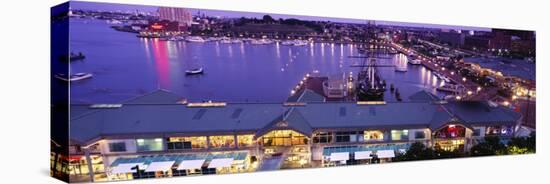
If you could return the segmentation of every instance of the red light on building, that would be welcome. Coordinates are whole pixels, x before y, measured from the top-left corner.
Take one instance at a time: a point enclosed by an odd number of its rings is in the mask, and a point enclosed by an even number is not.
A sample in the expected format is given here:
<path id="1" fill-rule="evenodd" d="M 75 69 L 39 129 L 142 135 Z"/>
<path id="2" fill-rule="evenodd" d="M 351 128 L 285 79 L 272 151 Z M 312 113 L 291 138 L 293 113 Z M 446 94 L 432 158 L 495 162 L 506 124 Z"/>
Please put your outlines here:
<path id="1" fill-rule="evenodd" d="M 163 25 L 155 24 L 151 25 L 152 30 L 153 29 L 158 29 L 156 30 L 161 29 L 165 28 L 164 27 Z"/>

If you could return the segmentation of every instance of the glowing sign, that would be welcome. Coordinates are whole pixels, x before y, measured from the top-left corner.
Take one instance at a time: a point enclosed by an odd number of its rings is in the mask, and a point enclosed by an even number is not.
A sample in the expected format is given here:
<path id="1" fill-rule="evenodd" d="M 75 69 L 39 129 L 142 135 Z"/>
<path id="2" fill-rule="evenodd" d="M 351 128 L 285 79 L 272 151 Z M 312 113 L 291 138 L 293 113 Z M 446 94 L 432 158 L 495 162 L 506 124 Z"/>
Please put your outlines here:
<path id="1" fill-rule="evenodd" d="M 161 25 L 154 23 L 156 24 L 151 25 L 151 28 L 156 29 L 163 29 L 164 27 L 165 26 Z"/>

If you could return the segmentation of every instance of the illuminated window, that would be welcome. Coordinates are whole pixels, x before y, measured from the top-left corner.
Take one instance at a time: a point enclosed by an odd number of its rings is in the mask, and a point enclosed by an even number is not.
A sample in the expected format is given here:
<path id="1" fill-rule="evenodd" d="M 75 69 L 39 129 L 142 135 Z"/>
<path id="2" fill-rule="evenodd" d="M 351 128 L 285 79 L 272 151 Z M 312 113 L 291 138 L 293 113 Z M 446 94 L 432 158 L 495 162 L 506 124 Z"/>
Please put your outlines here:
<path id="1" fill-rule="evenodd" d="M 511 136 L 513 132 L 511 126 L 490 126 L 486 128 L 486 135 L 491 136 Z"/>
<path id="2" fill-rule="evenodd" d="M 448 126 L 443 128 L 437 131 L 436 130 L 435 137 L 438 138 L 456 138 L 465 137 L 465 133 L 466 129 L 462 126 L 458 125 L 450 125 Z"/>
<path id="3" fill-rule="evenodd" d="M 378 130 L 373 130 L 369 131 L 364 131 L 364 140 L 367 141 L 382 141 L 384 139 L 383 132 Z"/>
<path id="4" fill-rule="evenodd" d="M 300 145 L 307 144 L 308 142 L 307 138 L 303 135 L 299 133 L 292 130 L 275 130 L 268 133 L 262 137 L 264 146 L 281 146 Z"/>
<path id="5" fill-rule="evenodd" d="M 157 138 L 153 139 L 136 139 L 137 151 L 143 152 L 148 151 L 162 151 L 164 148 L 163 144 L 163 140 L 160 138 Z"/>
<path id="6" fill-rule="evenodd" d="M 168 138 L 168 141 L 167 146 L 169 150 L 193 149 L 202 149 L 207 148 L 207 137 L 205 136 L 193 136 L 191 137 L 172 137 Z"/>
<path id="7" fill-rule="evenodd" d="M 254 142 L 253 137 L 254 139 L 254 135 L 237 135 L 237 142 L 239 147 L 249 147 L 253 146 Z"/>
<path id="8" fill-rule="evenodd" d="M 235 147 L 235 143 L 234 136 L 232 135 L 225 135 L 223 136 L 209 136 L 209 139 L 211 148 L 226 148 Z"/>
<path id="9" fill-rule="evenodd" d="M 408 130 L 392 130 L 391 132 L 391 136 L 392 140 L 408 140 Z"/>

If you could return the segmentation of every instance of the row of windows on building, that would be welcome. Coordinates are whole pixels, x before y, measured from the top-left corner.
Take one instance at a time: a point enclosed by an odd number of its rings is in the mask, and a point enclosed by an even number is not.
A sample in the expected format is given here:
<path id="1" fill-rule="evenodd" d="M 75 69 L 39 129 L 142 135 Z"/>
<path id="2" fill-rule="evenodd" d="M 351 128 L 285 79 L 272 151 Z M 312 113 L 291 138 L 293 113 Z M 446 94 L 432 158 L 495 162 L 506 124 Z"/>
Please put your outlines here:
<path id="1" fill-rule="evenodd" d="M 387 138 L 384 137 L 384 132 L 379 130 L 371 130 L 367 131 L 350 131 L 328 132 L 319 132 L 313 136 L 313 143 L 330 143 L 337 142 L 335 143 L 350 142 L 368 142 L 383 141 Z M 395 141 L 404 141 L 409 140 L 409 130 L 391 130 L 389 139 Z M 414 139 L 424 139 L 427 137 L 425 131 L 414 131 Z"/>
<path id="2" fill-rule="evenodd" d="M 350 131 L 328 132 L 321 132 L 314 134 L 312 139 L 313 143 L 327 143 L 360 142 L 372 142 L 389 140 L 394 141 L 406 141 L 410 139 L 409 134 L 409 130 L 391 130 L 386 137 L 384 132 L 380 130 L 369 130 L 365 131 Z M 476 137 L 484 135 L 489 136 L 511 136 L 513 132 L 513 126 L 489 126 L 485 128 L 485 132 L 482 132 L 482 128 L 474 128 L 472 136 Z M 456 138 L 465 137 L 466 127 L 451 125 L 436 132 L 435 137 L 438 138 Z M 413 134 L 413 140 L 419 140 L 430 138 L 428 131 L 411 131 Z"/>
<path id="3" fill-rule="evenodd" d="M 237 135 L 237 141 L 235 141 L 235 136 L 231 135 L 226 135 L 222 136 L 209 136 L 207 141 L 207 136 L 176 137 L 171 137 L 166 139 L 166 145 L 162 138 L 146 139 L 136 139 L 136 149 L 138 152 L 157 151 L 163 151 L 165 147 L 169 150 L 201 149 L 210 148 L 234 148 L 236 144 L 239 147 L 249 147 L 253 145 L 253 135 Z M 127 146 L 125 141 L 120 142 L 112 142 L 108 143 L 109 151 L 112 152 L 127 152 Z"/>
<path id="4" fill-rule="evenodd" d="M 234 148 L 237 146 L 240 148 L 251 147 L 255 143 L 253 133 L 246 135 L 239 135 L 203 136 L 173 137 L 167 138 L 165 143 L 162 138 L 148 139 L 136 139 L 137 152 L 156 151 L 163 151 L 165 147 L 169 150 L 204 149 L 209 148 Z M 372 142 L 389 140 L 394 141 L 409 141 L 409 130 L 391 130 L 388 135 L 379 130 L 368 130 L 366 131 L 348 131 L 320 132 L 313 134 L 312 143 L 332 143 L 361 142 Z M 292 130 L 275 130 L 263 135 L 260 141 L 264 146 L 279 146 L 302 145 L 308 144 L 308 138 L 302 134 Z M 461 126 L 450 126 L 436 132 L 436 138 L 456 138 L 465 136 L 465 128 Z M 485 135 L 507 136 L 512 134 L 512 127 L 508 126 L 491 126 L 486 128 Z M 126 142 L 113 142 L 109 143 L 109 152 L 127 152 Z M 414 140 L 421 140 L 430 137 L 426 131 L 412 131 Z M 481 136 L 481 129 L 475 128 L 472 136 Z"/>

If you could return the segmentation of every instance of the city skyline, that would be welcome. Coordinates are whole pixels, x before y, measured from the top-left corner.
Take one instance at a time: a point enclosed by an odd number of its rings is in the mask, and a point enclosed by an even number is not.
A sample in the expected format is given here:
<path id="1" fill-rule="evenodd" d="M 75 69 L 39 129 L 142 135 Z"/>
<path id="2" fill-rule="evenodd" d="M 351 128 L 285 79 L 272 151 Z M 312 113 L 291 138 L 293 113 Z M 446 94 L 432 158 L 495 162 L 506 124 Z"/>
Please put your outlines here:
<path id="1" fill-rule="evenodd" d="M 296 18 L 301 20 L 320 21 L 328 21 L 342 23 L 364 24 L 368 21 L 375 21 L 378 25 L 398 26 L 418 28 L 443 29 L 465 30 L 468 31 L 472 30 L 475 31 L 483 31 L 490 32 L 492 28 L 455 25 L 449 25 L 426 23 L 415 23 L 395 21 L 364 19 L 341 18 L 335 17 L 325 17 L 305 15 L 292 15 L 272 13 L 247 12 L 227 10 L 196 9 L 193 8 L 179 7 L 188 9 L 192 15 L 197 15 L 199 12 L 208 16 L 224 18 L 239 18 L 243 17 L 252 18 L 257 18 L 261 19 L 264 15 L 269 15 L 276 19 L 283 18 L 281 19 Z M 110 3 L 109 4 L 92 2 L 78 1 L 72 1 L 72 9 L 92 10 L 97 11 L 115 11 L 130 12 L 139 11 L 153 13 L 157 13 L 159 6 L 138 5 L 134 5 Z"/>

